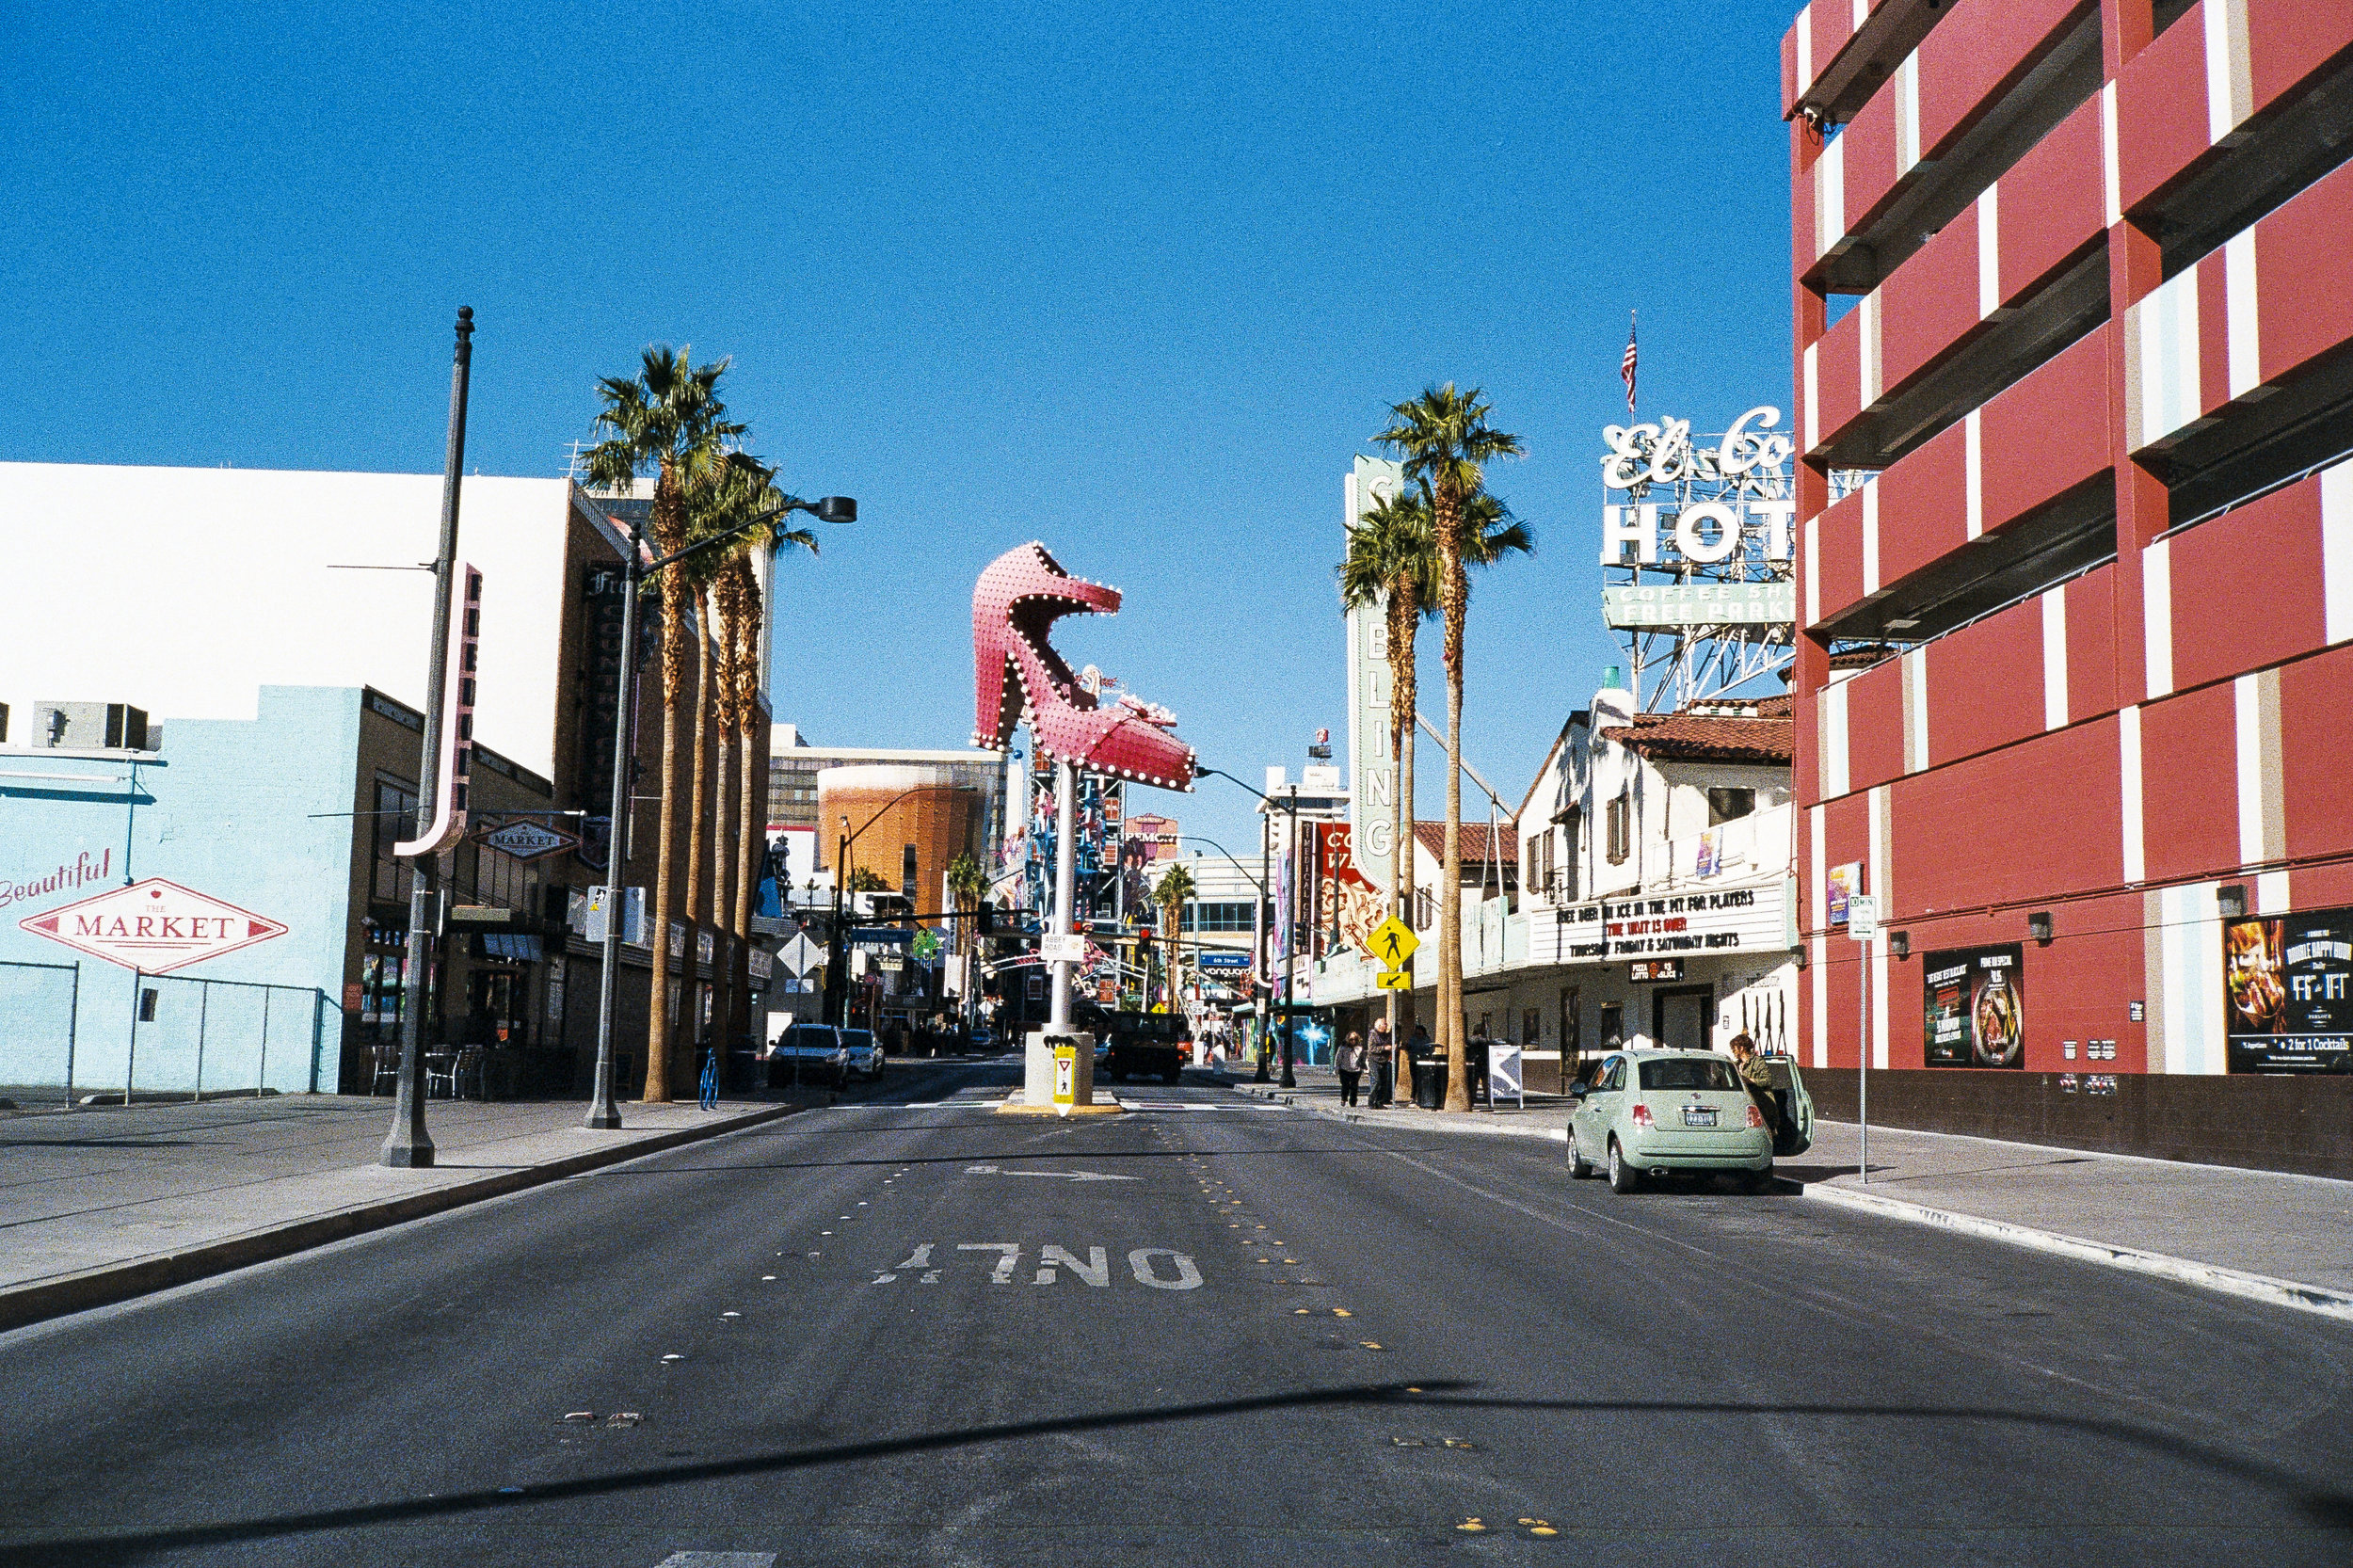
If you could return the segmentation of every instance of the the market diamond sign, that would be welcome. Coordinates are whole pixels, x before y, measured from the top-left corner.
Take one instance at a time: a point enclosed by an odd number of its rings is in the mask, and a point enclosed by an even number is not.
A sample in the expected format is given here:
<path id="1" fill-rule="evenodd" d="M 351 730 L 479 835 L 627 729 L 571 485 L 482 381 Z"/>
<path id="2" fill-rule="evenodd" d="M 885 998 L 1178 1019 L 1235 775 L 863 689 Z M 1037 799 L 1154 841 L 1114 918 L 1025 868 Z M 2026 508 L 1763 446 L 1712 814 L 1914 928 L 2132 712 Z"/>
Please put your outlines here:
<path id="1" fill-rule="evenodd" d="M 576 837 L 532 823 L 519 822 L 497 829 L 484 836 L 483 842 L 519 859 L 531 860 L 570 847 L 579 841 Z"/>
<path id="2" fill-rule="evenodd" d="M 285 935 L 289 927 L 162 878 L 152 878 L 18 921 L 20 929 L 121 966 L 158 975 Z"/>

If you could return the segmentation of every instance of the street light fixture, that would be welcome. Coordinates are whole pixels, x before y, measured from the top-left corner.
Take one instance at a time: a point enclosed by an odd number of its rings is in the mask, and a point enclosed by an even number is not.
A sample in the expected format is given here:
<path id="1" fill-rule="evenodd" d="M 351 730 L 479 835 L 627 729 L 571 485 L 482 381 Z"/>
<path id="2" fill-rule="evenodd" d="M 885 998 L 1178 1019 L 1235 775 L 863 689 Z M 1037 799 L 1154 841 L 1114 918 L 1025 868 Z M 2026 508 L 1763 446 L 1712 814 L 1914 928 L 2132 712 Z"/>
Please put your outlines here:
<path id="1" fill-rule="evenodd" d="M 857 513 L 854 498 L 829 495 L 813 504 L 792 498 L 739 524 L 666 554 L 648 561 L 642 519 L 632 517 L 626 556 L 621 644 L 607 849 L 606 920 L 601 957 L 595 1085 L 585 1127 L 600 1130 L 618 1129 L 622 1124 L 615 1098 L 613 1039 L 623 903 L 620 893 L 627 869 L 620 856 L 628 810 L 636 679 L 637 604 L 644 582 L 687 557 L 731 541 L 798 510 L 827 522 L 855 522 Z M 665 975 L 669 959 L 667 933 L 657 933 L 651 955 Z"/>
<path id="2" fill-rule="evenodd" d="M 1285 922 L 1285 964 L 1282 1012 L 1282 1070 L 1279 1087 L 1296 1088 L 1294 1068 L 1294 1016 L 1295 974 L 1298 942 L 1292 910 L 1278 912 Z M 1220 776 L 1250 792 L 1271 809 L 1283 809 L 1288 815 L 1289 853 L 1297 854 L 1298 785 L 1289 785 L 1287 801 L 1277 802 L 1229 773 L 1196 763 L 1196 776 Z M 1260 1054 L 1257 1081 L 1269 1081 L 1267 1056 Z M 1296 877 L 1292 900 L 1296 903 Z"/>

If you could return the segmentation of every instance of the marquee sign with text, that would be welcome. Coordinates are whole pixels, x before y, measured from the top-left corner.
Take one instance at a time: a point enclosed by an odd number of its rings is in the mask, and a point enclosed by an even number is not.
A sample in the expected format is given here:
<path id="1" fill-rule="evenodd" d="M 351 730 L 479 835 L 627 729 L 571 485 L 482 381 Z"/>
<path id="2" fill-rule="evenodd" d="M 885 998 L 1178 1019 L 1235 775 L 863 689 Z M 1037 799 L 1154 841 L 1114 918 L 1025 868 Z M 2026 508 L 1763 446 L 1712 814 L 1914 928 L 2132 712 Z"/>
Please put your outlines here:
<path id="1" fill-rule="evenodd" d="M 1783 888 L 1777 881 L 1759 885 L 1635 899 L 1594 901 L 1560 908 L 1550 925 L 1539 922 L 1530 931 L 1530 962 L 1567 963 L 1769 952 L 1780 957 L 1784 951 Z"/>

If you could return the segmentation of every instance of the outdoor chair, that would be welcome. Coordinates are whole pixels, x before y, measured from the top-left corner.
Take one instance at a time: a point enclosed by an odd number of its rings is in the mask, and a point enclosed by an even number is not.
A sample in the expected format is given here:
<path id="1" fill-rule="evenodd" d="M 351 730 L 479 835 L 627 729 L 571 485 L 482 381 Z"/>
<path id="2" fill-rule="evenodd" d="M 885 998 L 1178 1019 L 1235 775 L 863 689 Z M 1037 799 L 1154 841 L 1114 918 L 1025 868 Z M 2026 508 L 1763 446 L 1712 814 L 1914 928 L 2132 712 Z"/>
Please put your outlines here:
<path id="1" fill-rule="evenodd" d="M 371 1092 L 372 1096 L 397 1090 L 401 1048 L 397 1042 L 378 1042 L 374 1048 L 374 1065 Z"/>
<path id="2" fill-rule="evenodd" d="M 464 1097 L 464 1086 L 471 1080 L 476 1098 L 481 1097 L 481 1075 L 482 1047 L 468 1046 L 453 1050 L 429 1054 L 427 1064 L 427 1094 L 430 1098 L 437 1093 L 453 1099 Z"/>

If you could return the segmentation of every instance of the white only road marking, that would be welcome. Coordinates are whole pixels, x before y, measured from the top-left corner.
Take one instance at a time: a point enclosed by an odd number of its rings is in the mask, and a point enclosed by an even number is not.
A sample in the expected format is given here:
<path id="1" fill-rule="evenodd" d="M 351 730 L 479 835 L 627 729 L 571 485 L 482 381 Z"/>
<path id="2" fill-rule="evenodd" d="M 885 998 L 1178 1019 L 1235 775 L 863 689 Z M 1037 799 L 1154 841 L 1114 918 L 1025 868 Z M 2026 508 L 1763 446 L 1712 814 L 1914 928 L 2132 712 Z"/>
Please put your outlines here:
<path id="1" fill-rule="evenodd" d="M 995 1285 L 1008 1285 L 1018 1263 L 1021 1248 L 1018 1243 L 1004 1243 L 990 1242 L 986 1243 L 956 1243 L 956 1251 L 996 1251 L 1000 1255 L 999 1263 L 992 1272 L 991 1283 Z"/>
<path id="2" fill-rule="evenodd" d="M 909 1270 L 929 1269 L 934 1243 L 926 1242 L 916 1247 L 908 1259 L 878 1276 L 873 1283 L 878 1285 L 891 1283 L 896 1279 L 899 1271 Z M 925 1274 L 922 1283 L 930 1284 L 937 1281 L 938 1273 L 935 1271 Z"/>
<path id="3" fill-rule="evenodd" d="M 1108 1288 L 1110 1283 L 1110 1266 L 1106 1249 L 1099 1246 L 1090 1247 L 1088 1260 L 1082 1263 L 1070 1252 L 1055 1244 L 1046 1244 L 1041 1248 L 1039 1268 L 1033 1280 L 1034 1285 L 1046 1286 L 1056 1283 L 1056 1266 L 1068 1267 L 1089 1287 L 1100 1288 Z"/>
<path id="4" fill-rule="evenodd" d="M 1085 1171 L 1072 1172 L 1027 1170 L 1005 1170 L 994 1165 L 976 1165 L 966 1168 L 964 1174 L 1062 1179 L 1077 1182 L 1132 1181 L 1143 1179 L 1134 1176 L 1104 1174 Z"/>
<path id="5" fill-rule="evenodd" d="M 1128 1260 L 1132 1275 L 1139 1284 L 1158 1288 L 1176 1290 L 1192 1290 L 1203 1285 L 1203 1278 L 1192 1258 L 1186 1255 L 1166 1248 L 1140 1248 L 1129 1252 Z M 1172 1280 L 1159 1278 L 1153 1271 L 1153 1258 L 1165 1257 L 1171 1260 L 1176 1272 L 1176 1277 Z"/>
<path id="6" fill-rule="evenodd" d="M 779 1554 L 748 1552 L 709 1552 L 679 1551 L 665 1558 L 656 1568 L 774 1568 Z"/>
<path id="7" fill-rule="evenodd" d="M 1166 1247 L 1140 1247 L 1127 1253 L 1129 1272 L 1137 1284 L 1158 1289 L 1187 1291 L 1201 1288 L 1205 1280 L 1193 1256 Z M 1087 1246 L 1083 1259 L 1073 1250 L 1050 1242 L 1038 1248 L 1038 1265 L 1032 1279 L 1034 1286 L 1053 1286 L 1065 1269 L 1091 1288 L 1108 1288 L 1112 1283 L 1109 1251 L 1103 1246 Z M 955 1243 L 956 1252 L 996 1253 L 998 1258 L 989 1275 L 992 1285 L 1009 1285 L 1019 1266 L 1024 1244 L 1002 1242 Z M 936 1242 L 917 1244 L 908 1258 L 873 1277 L 871 1284 L 882 1287 L 896 1282 L 903 1273 L 921 1269 L 920 1284 L 937 1283 L 942 1270 L 931 1267 Z"/>

